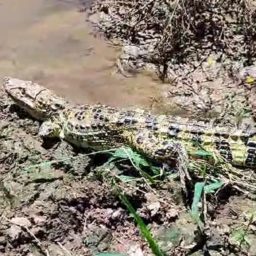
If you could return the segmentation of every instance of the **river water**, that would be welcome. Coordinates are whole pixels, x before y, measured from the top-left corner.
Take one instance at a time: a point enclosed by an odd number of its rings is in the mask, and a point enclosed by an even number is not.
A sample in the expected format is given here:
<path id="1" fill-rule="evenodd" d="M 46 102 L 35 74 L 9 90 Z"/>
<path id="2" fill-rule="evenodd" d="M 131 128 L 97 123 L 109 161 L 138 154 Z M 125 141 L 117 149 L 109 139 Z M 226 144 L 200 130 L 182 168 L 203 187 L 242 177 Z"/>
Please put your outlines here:
<path id="1" fill-rule="evenodd" d="M 151 76 L 141 75 L 130 78 L 126 78 L 116 72 L 114 66 L 115 60 L 119 53 L 119 49 L 111 45 L 99 37 L 95 37 L 92 33 L 92 29 L 89 24 L 85 22 L 86 17 L 85 13 L 79 12 L 80 5 L 78 0 L 0 0 L 0 76 L 11 76 L 22 79 L 33 80 L 54 90 L 59 94 L 77 103 L 95 103 L 99 102 L 115 106 L 127 107 L 136 106 L 148 108 L 152 108 L 157 111 L 164 108 L 161 93 L 161 89 L 162 85 L 158 81 L 154 81 Z M 153 104 L 156 99 L 158 103 Z"/>

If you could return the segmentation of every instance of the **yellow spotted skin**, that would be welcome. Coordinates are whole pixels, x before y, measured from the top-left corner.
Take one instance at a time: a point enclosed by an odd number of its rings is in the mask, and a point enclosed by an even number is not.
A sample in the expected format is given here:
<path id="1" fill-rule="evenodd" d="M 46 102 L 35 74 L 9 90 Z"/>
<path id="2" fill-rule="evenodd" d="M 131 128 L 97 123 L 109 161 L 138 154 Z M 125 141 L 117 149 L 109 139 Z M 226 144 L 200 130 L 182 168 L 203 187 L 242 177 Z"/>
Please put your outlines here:
<path id="1" fill-rule="evenodd" d="M 256 168 L 256 130 L 250 130 L 246 131 L 215 126 L 201 122 L 198 122 L 183 118 L 164 115 L 153 115 L 149 112 L 141 109 L 127 110 L 122 110 L 99 104 L 93 105 L 77 105 L 71 104 L 48 89 L 35 83 L 12 78 L 5 78 L 3 83 L 5 91 L 13 100 L 18 105 L 26 111 L 33 117 L 39 120 L 44 121 L 38 133 L 42 136 L 50 136 L 62 138 L 74 145 L 84 148 L 91 148 L 96 150 L 100 150 L 122 146 L 129 146 L 140 152 L 153 160 L 158 162 L 169 163 L 176 160 L 181 152 L 185 152 L 192 157 L 199 157 L 196 153 L 200 150 L 204 150 L 221 157 L 232 164 L 238 166 Z"/>

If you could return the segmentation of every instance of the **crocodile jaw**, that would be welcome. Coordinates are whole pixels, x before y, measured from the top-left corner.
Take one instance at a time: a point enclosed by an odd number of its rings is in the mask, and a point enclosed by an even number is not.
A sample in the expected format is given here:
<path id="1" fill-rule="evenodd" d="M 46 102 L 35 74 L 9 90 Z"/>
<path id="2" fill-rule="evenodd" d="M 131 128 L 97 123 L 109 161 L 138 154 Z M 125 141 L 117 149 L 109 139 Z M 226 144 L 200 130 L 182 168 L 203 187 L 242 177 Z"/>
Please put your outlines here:
<path id="1" fill-rule="evenodd" d="M 65 108 L 66 102 L 65 100 L 57 96 L 51 91 L 43 87 L 36 83 L 29 81 L 25 81 L 18 79 L 7 77 L 4 78 L 3 87 L 7 93 L 17 105 L 28 113 L 33 117 L 38 120 L 45 120 L 50 117 L 55 113 Z"/>

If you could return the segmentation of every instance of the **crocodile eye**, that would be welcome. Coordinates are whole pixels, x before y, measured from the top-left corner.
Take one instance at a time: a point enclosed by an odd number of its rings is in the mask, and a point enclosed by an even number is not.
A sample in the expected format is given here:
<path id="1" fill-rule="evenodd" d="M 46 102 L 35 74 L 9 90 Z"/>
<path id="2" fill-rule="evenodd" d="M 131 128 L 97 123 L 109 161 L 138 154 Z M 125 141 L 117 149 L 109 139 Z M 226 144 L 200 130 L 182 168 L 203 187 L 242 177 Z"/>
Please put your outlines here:
<path id="1" fill-rule="evenodd" d="M 55 103 L 51 106 L 52 110 L 56 110 L 61 109 L 64 107 L 62 105 L 58 103 Z"/>

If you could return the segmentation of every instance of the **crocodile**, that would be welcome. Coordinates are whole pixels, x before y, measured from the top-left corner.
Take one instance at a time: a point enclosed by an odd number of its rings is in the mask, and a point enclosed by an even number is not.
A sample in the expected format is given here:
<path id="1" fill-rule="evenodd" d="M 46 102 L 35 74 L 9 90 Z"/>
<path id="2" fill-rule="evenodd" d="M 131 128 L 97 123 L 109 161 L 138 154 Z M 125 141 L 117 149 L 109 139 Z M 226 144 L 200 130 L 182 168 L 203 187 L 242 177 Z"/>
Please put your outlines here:
<path id="1" fill-rule="evenodd" d="M 25 81 L 13 78 L 5 77 L 3 83 L 4 89 L 9 96 L 18 106 L 24 110 L 32 117 L 42 122 L 39 132 L 39 135 L 43 137 L 57 137 L 66 141 L 75 146 L 83 148 L 90 148 L 94 150 L 103 150 L 123 146 L 128 146 L 141 153 L 153 161 L 169 165 L 177 162 L 181 155 L 196 159 L 200 157 L 199 150 L 203 150 L 211 153 L 209 159 L 214 160 L 216 156 L 235 166 L 256 168 L 256 131 L 252 128 L 246 130 L 221 126 L 217 126 L 212 123 L 199 122 L 176 116 L 166 115 L 154 115 L 149 111 L 137 108 L 135 109 L 121 109 L 99 104 L 89 105 L 83 105 L 73 104 L 61 97 L 56 95 L 53 91 L 31 81 Z"/>

